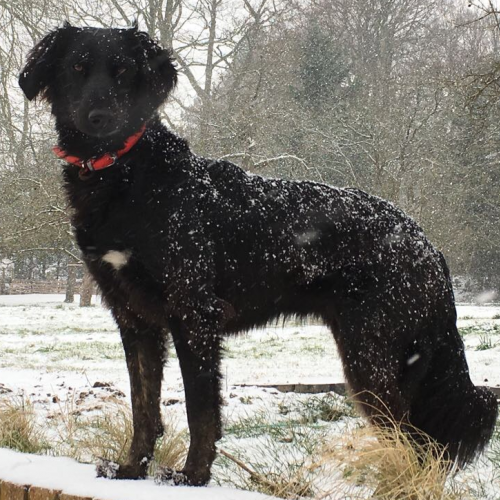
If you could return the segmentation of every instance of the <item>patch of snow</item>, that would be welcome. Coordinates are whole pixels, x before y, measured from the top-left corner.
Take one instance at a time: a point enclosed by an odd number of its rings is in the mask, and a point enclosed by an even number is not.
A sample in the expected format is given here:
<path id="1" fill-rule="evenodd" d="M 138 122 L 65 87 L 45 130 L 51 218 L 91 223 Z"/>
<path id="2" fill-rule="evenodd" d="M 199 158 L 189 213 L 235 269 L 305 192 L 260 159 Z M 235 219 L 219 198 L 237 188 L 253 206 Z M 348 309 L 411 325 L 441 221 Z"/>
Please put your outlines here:
<path id="1" fill-rule="evenodd" d="M 178 486 L 173 487 L 155 484 L 152 480 L 111 480 L 103 478 L 96 478 L 94 466 L 78 463 L 70 458 L 40 456 L 20 453 L 10 450 L 0 449 L 0 479 L 22 485 L 27 484 L 57 490 L 62 490 L 67 494 L 86 497 L 97 498 L 101 500 L 167 500 L 171 499 L 180 500 L 264 500 L 272 497 L 256 493 L 212 486 L 202 488 Z"/>
<path id="2" fill-rule="evenodd" d="M 475 318 L 492 319 L 495 317 L 500 317 L 500 305 L 480 305 L 458 304 L 456 308 L 457 308 L 457 314 L 459 320 L 466 318 Z"/>

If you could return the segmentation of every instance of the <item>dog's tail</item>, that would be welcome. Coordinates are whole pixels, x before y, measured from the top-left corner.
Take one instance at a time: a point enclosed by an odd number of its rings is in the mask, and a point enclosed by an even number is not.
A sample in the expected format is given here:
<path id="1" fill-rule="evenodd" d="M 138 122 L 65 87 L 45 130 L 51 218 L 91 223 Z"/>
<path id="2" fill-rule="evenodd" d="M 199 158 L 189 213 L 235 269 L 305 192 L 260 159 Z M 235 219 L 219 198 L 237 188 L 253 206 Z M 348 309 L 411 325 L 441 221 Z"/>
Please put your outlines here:
<path id="1" fill-rule="evenodd" d="M 417 396 L 413 401 L 410 419 L 412 424 L 429 435 L 446 448 L 448 457 L 459 466 L 463 466 L 473 460 L 485 447 L 492 435 L 497 418 L 498 406 L 495 394 L 483 387 L 476 387 L 471 381 L 465 356 L 465 348 L 456 325 L 456 312 L 449 272 L 443 257 L 442 264 L 448 283 L 450 301 L 443 333 L 439 333 L 439 346 L 433 354 L 429 368 L 420 385 Z"/>
<path id="2" fill-rule="evenodd" d="M 432 368 L 422 382 L 419 393 L 412 406 L 410 419 L 412 424 L 429 435 L 439 443 L 446 447 L 446 452 L 449 459 L 456 462 L 458 466 L 463 466 L 473 460 L 476 455 L 483 450 L 492 435 L 496 421 L 498 412 L 496 397 L 486 388 L 474 386 L 470 379 L 463 351 L 461 351 L 459 363 L 452 360 L 448 349 L 443 349 L 435 354 Z M 448 332 L 449 337 L 458 337 L 458 331 Z"/>

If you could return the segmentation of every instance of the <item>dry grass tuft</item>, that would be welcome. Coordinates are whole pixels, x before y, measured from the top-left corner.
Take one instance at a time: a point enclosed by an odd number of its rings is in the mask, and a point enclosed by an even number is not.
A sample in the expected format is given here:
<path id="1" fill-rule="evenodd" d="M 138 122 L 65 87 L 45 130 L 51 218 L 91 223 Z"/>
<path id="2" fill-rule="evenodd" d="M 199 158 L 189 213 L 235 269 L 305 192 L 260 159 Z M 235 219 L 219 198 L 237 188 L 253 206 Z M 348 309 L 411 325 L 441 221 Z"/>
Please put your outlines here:
<path id="1" fill-rule="evenodd" d="M 69 456 L 81 462 L 94 462 L 99 459 L 103 459 L 119 463 L 125 462 L 133 434 L 133 423 L 131 408 L 120 400 L 108 400 L 104 406 L 95 410 L 88 416 L 84 416 L 76 409 L 74 399 L 69 400 L 65 405 L 60 405 L 60 411 L 51 419 L 52 447 L 48 442 L 44 428 L 36 421 L 36 413 L 30 400 L 22 396 L 16 397 L 9 396 L 0 399 L 0 448 L 4 447 L 27 453 L 60 455 Z M 165 432 L 163 436 L 157 440 L 154 452 L 154 460 L 150 466 L 150 474 L 154 474 L 158 465 L 176 470 L 182 468 L 187 452 L 187 430 L 179 431 L 171 420 L 164 423 Z"/>
<path id="2" fill-rule="evenodd" d="M 393 422 L 384 427 L 368 426 L 354 431 L 344 439 L 338 449 L 327 452 L 326 457 L 344 464 L 344 477 L 348 482 L 360 485 L 374 492 L 372 497 L 381 500 L 457 500 L 466 498 L 463 491 L 456 493 L 447 486 L 447 479 L 452 464 L 445 459 L 445 449 L 431 438 L 417 429 L 413 429 L 411 435 L 403 431 L 399 423 Z"/>
<path id="3" fill-rule="evenodd" d="M 36 416 L 31 401 L 27 398 L 23 396 L 4 398 L 0 399 L 0 447 L 8 448 L 27 453 L 43 453 L 50 450 L 50 446 L 42 429 L 36 420 Z"/>
<path id="4" fill-rule="evenodd" d="M 73 434 L 74 443 L 73 448 L 77 454 L 74 458 L 89 457 L 93 461 L 99 459 L 103 459 L 119 463 L 125 461 L 132 438 L 133 432 L 132 416 L 130 408 L 123 402 L 117 400 L 108 403 L 101 411 L 83 419 L 79 419 L 78 427 L 78 431 Z"/>
<path id="5" fill-rule="evenodd" d="M 101 411 L 87 420 L 79 422 L 80 428 L 78 434 L 78 443 L 74 448 L 80 456 L 89 456 L 92 461 L 103 459 L 119 463 L 125 462 L 133 435 L 133 422 L 131 408 L 119 399 L 108 403 Z M 186 440 L 186 431 L 177 431 L 173 422 L 164 422 L 165 431 L 163 436 L 157 440 L 154 452 L 154 460 L 151 466 L 150 474 L 153 474 L 158 466 L 168 467 L 175 470 L 181 468 L 187 453 Z"/>
<path id="6" fill-rule="evenodd" d="M 150 466 L 150 475 L 154 476 L 157 467 L 166 467 L 173 470 L 179 470 L 183 467 L 187 453 L 187 429 L 179 431 L 173 421 L 167 421 L 163 419 L 164 429 L 164 434 L 156 443 L 154 453 L 154 459 Z"/>
<path id="7" fill-rule="evenodd" d="M 233 455 L 222 449 L 218 449 L 220 454 L 234 463 L 242 470 L 248 474 L 248 487 L 244 489 L 260 491 L 258 492 L 275 497 L 294 500 L 299 498 L 310 497 L 314 495 L 312 482 L 308 468 L 304 466 L 297 467 L 292 475 L 283 471 L 280 473 L 267 472 L 266 475 L 259 473 L 254 470 L 247 464 Z"/>

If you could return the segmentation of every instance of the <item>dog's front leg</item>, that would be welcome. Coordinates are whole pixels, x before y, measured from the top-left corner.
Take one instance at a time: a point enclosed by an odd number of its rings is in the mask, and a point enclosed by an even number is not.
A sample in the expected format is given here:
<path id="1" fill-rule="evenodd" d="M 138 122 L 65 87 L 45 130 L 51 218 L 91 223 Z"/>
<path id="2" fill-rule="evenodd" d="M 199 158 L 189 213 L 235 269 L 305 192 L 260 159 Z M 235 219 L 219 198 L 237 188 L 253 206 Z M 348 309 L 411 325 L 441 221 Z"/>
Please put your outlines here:
<path id="1" fill-rule="evenodd" d="M 208 330 L 208 323 L 194 331 L 189 328 L 189 321 L 183 322 L 173 319 L 170 325 L 175 348 L 178 356 L 184 384 L 187 414 L 190 436 L 190 446 L 185 465 L 180 474 L 166 470 L 158 477 L 159 481 L 202 486 L 210 480 L 210 470 L 216 454 L 215 442 L 221 437 L 221 410 L 220 379 L 221 338 L 218 330 Z"/>
<path id="2" fill-rule="evenodd" d="M 98 475 L 117 479 L 137 479 L 146 477 L 148 465 L 153 457 L 154 446 L 157 438 L 161 436 L 163 432 L 160 407 L 161 387 L 163 368 L 166 358 L 166 341 L 164 333 L 157 327 L 151 327 L 140 320 L 115 314 L 119 326 L 126 358 L 130 381 L 133 419 L 133 436 L 126 464 L 116 464 L 104 461 L 97 468 Z"/>

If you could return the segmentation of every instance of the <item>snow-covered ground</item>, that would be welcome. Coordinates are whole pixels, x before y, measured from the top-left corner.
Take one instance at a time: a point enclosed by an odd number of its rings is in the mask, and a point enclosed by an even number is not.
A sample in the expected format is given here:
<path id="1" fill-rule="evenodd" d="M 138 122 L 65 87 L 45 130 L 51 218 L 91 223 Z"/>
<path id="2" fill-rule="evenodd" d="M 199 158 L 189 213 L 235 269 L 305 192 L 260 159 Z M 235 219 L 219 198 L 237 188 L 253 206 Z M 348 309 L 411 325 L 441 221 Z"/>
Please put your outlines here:
<path id="1" fill-rule="evenodd" d="M 0 393 L 22 394 L 28 397 L 42 417 L 56 414 L 64 405 L 75 404 L 88 411 L 99 408 L 110 395 L 128 395 L 128 378 L 118 332 L 109 312 L 98 304 L 90 308 L 80 308 L 75 304 L 63 304 L 63 295 L 25 295 L 21 296 L 0 296 Z M 282 408 L 286 401 L 299 401 L 302 396 L 284 395 L 274 390 L 251 387 L 238 387 L 241 384 L 314 383 L 343 381 L 341 365 L 330 331 L 321 326 L 288 323 L 254 331 L 228 340 L 222 371 L 224 375 L 225 421 L 231 422 L 260 407 Z M 84 494 L 91 496 L 100 490 L 102 499 L 155 499 L 158 491 L 162 489 L 161 498 L 170 498 L 169 487 L 159 487 L 149 482 L 134 483 L 129 488 L 126 484 L 94 479 L 93 467 L 74 463 L 66 459 L 51 459 L 17 455 L 3 449 L 0 453 L 0 478 L 16 481 L 23 475 L 23 482 L 29 482 L 30 470 L 46 471 L 33 479 L 48 479 L 41 486 L 49 482 L 53 468 L 67 470 L 67 475 L 78 474 L 78 484 L 89 485 Z M 500 387 L 500 306 L 458 305 L 459 325 L 463 332 L 472 379 L 476 384 Z M 175 354 L 171 351 L 171 358 L 165 370 L 164 385 L 162 397 L 165 410 L 174 413 L 180 427 L 186 426 L 181 377 Z M 191 489 L 175 489 L 175 498 L 238 499 L 258 498 L 256 494 L 212 487 L 191 493 Z M 491 470 L 483 463 L 474 473 L 489 477 Z"/>
<path id="2" fill-rule="evenodd" d="M 9 481 L 16 484 L 28 484 L 55 490 L 63 490 L 65 494 L 93 498 L 101 500 L 256 500 L 265 500 L 269 497 L 257 493 L 213 486 L 205 488 L 173 487 L 157 485 L 152 480 L 138 481 L 113 481 L 95 477 L 95 466 L 80 464 L 70 459 L 62 457 L 46 457 L 19 453 L 11 450 L 1 449 L 0 454 L 0 478 L 5 481 Z"/>

